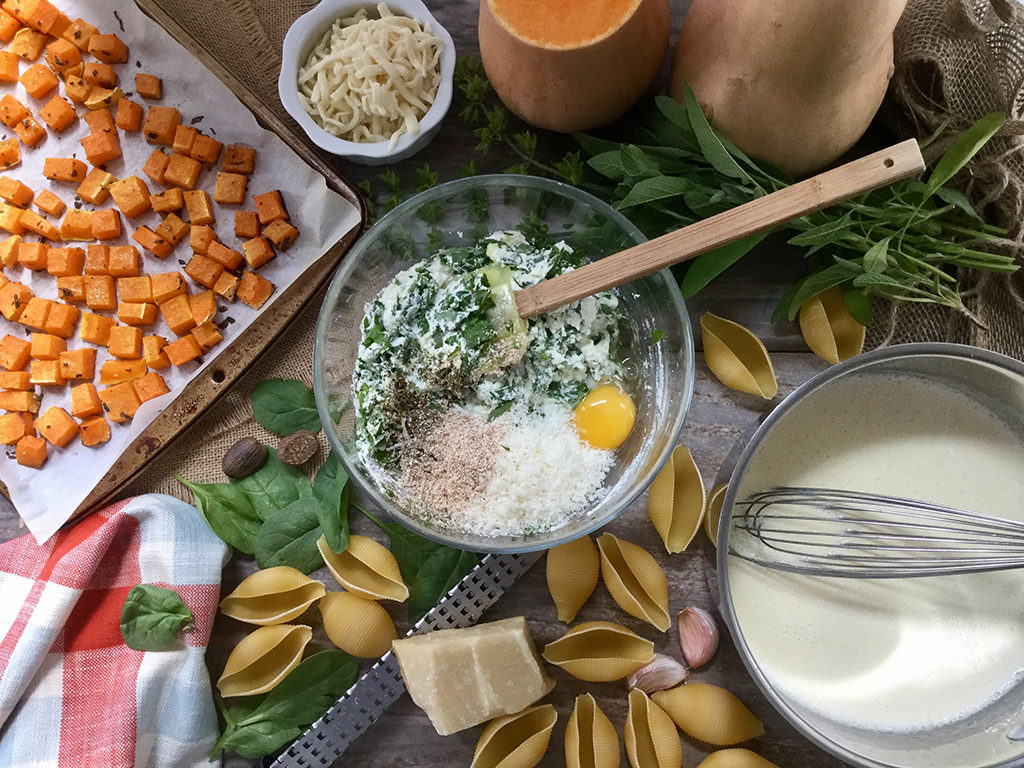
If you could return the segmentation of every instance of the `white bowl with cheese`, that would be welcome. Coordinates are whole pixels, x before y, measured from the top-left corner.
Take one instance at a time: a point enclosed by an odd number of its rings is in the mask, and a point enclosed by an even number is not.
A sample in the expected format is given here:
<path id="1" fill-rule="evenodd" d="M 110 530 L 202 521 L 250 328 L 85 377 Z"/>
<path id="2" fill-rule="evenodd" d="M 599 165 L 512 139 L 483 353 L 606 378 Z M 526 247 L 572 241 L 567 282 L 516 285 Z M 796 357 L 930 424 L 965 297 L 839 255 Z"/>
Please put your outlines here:
<path id="1" fill-rule="evenodd" d="M 325 151 L 361 164 L 378 165 L 399 161 L 408 158 L 424 147 L 438 132 L 452 101 L 453 79 L 456 54 L 451 36 L 437 21 L 421 0 L 388 0 L 385 4 L 392 14 L 417 20 L 441 41 L 437 90 L 428 110 L 418 118 L 418 125 L 414 131 L 403 132 L 393 141 L 386 139 L 379 141 L 350 141 L 328 132 L 304 109 L 299 91 L 299 75 L 314 49 L 338 19 L 349 18 L 363 8 L 373 17 L 377 16 L 378 3 L 340 0 L 322 0 L 313 9 L 298 18 L 288 30 L 283 43 L 282 64 L 278 82 L 278 90 L 282 104 L 291 117 L 297 122 L 312 142 Z M 382 77 L 382 82 L 389 82 L 392 78 Z"/>

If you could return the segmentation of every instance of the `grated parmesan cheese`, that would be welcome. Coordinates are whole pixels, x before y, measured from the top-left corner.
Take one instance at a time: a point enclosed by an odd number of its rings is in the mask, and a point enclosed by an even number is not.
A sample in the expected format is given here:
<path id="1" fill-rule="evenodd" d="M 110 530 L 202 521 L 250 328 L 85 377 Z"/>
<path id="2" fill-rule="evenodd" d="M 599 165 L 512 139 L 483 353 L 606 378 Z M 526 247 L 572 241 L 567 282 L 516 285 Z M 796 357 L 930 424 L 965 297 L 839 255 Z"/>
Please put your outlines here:
<path id="1" fill-rule="evenodd" d="M 419 119 L 430 109 L 440 84 L 440 59 L 443 42 L 431 33 L 430 27 L 415 19 L 393 14 L 383 2 L 377 6 L 379 18 L 371 18 L 365 9 L 360 9 L 354 16 L 338 19 L 314 48 L 298 76 L 299 99 L 307 113 L 328 133 L 348 141 L 370 143 L 388 140 L 391 149 L 401 135 L 419 133 Z"/>

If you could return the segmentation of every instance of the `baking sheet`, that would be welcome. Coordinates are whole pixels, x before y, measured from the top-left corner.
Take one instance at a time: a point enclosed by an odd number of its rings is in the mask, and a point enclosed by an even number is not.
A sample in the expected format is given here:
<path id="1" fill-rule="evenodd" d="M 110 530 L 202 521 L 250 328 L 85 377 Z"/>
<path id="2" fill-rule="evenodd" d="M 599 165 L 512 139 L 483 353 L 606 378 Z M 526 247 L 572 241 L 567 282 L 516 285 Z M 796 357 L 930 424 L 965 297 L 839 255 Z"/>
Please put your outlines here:
<path id="1" fill-rule="evenodd" d="M 217 78 L 134 5 L 113 0 L 62 2 L 58 6 L 73 18 L 82 17 L 104 32 L 117 33 L 129 46 L 129 62 L 115 66 L 123 90 L 138 103 L 178 107 L 183 121 L 226 144 L 241 143 L 258 149 L 255 173 L 250 177 L 246 203 L 241 206 L 215 205 L 215 228 L 220 240 L 237 251 L 241 243 L 234 235 L 234 210 L 254 210 L 252 195 L 280 188 L 293 224 L 301 233 L 295 245 L 258 270 L 277 287 L 270 301 L 258 312 L 239 302 L 218 301 L 217 323 L 225 339 L 199 361 L 161 371 L 172 392 L 142 405 L 130 425 L 111 424 L 112 440 L 101 447 L 87 448 L 76 439 L 64 450 L 50 446 L 48 462 L 38 471 L 16 464 L 13 445 L 7 451 L 8 461 L 0 461 L 0 477 L 27 526 L 38 541 L 45 541 L 65 522 L 126 448 L 182 389 L 261 314 L 267 311 L 287 286 L 343 236 L 359 225 L 359 212 L 349 201 L 328 188 L 323 177 L 298 158 L 276 135 L 260 128 L 253 116 Z M 22 165 L 6 173 L 25 182 L 37 192 L 48 187 L 70 206 L 74 204 L 74 185 L 44 180 L 41 173 L 44 157 L 84 157 L 79 141 L 89 130 L 83 119 L 59 136 L 52 133 L 35 149 L 22 147 Z M 134 174 L 145 180 L 152 194 L 164 189 L 141 174 L 141 167 L 154 149 L 138 134 L 120 132 L 123 156 L 105 167 L 118 178 Z M 56 300 L 56 279 L 45 273 L 38 274 L 20 267 L 5 270 L 6 277 L 27 284 L 36 295 Z M 186 239 L 166 261 L 143 252 L 146 273 L 182 270 L 192 254 Z M 162 77 L 165 90 L 161 102 L 151 102 L 134 96 L 134 76 L 141 71 Z M 130 234 L 139 226 L 157 227 L 163 216 L 150 212 L 131 220 L 122 217 L 123 236 L 107 244 L 134 244 Z M 43 393 L 40 415 L 52 405 L 70 408 L 70 386 L 36 388 Z M 5 84 L 0 93 L 13 93 L 36 113 L 54 93 L 38 101 L 28 96 L 20 84 Z M 205 167 L 197 187 L 212 193 L 218 165 Z M 9 333 L 27 338 L 31 330 L 0 318 L 0 335 Z M 170 342 L 177 337 L 160 320 L 143 333 L 164 335 Z M 96 382 L 100 365 L 109 358 L 104 347 L 98 347 Z M 68 340 L 68 349 L 87 345 L 76 337 Z M 191 283 L 190 292 L 206 290 Z"/>

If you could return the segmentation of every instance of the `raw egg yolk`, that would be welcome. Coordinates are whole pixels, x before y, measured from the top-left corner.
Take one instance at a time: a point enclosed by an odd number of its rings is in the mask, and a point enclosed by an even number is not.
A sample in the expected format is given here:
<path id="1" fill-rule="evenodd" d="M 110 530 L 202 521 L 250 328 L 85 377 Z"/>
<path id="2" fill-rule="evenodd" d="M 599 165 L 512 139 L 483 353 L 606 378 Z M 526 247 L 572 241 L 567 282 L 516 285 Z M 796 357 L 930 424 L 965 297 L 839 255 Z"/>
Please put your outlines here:
<path id="1" fill-rule="evenodd" d="M 604 450 L 614 450 L 624 443 L 633 428 L 636 418 L 636 409 L 631 397 L 615 385 L 605 384 L 593 389 L 575 408 L 573 421 L 580 438 L 593 447 Z"/>

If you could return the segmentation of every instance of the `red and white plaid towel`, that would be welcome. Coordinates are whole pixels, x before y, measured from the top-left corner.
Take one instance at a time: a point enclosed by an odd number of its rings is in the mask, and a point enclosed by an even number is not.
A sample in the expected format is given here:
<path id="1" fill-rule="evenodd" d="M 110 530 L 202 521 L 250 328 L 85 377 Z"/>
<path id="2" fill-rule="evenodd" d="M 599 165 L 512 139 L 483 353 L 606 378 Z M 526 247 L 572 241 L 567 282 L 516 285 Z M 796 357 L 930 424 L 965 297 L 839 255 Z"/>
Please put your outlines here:
<path id="1" fill-rule="evenodd" d="M 217 723 L 204 656 L 218 601 L 221 570 L 228 554 L 226 546 L 214 535 L 193 507 L 168 496 L 148 495 L 110 506 L 38 546 L 30 534 L 0 545 L 0 766 L 79 768 L 105 768 L 209 766 L 208 755 L 216 737 Z M 157 652 L 134 651 L 125 645 L 118 624 L 127 592 L 138 583 L 151 583 L 176 590 L 193 613 L 195 623 L 175 649 Z"/>

